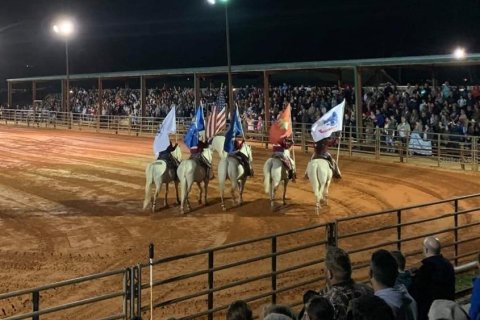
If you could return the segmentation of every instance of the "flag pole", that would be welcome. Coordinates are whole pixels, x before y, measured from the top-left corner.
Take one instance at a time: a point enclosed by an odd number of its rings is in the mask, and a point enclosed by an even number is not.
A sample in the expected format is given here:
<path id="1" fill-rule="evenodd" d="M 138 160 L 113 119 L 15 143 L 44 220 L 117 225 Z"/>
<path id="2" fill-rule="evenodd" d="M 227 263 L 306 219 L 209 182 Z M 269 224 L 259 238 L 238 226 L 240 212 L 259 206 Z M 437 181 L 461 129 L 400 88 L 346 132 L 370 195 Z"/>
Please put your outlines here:
<path id="1" fill-rule="evenodd" d="M 338 142 L 338 147 L 337 149 L 336 162 L 338 166 L 339 158 L 340 150 L 340 146 L 341 142 L 342 134 L 340 134 Z"/>

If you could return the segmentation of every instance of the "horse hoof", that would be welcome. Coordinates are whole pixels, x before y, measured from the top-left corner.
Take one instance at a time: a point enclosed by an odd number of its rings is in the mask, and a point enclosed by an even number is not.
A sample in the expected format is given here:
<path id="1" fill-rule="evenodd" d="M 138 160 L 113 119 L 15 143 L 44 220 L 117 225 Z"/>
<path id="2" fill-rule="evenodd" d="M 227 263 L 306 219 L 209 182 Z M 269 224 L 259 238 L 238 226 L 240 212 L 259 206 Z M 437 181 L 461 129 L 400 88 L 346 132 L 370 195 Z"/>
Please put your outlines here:
<path id="1" fill-rule="evenodd" d="M 227 210 L 225 206 L 222 206 L 222 210 L 225 211 Z"/>

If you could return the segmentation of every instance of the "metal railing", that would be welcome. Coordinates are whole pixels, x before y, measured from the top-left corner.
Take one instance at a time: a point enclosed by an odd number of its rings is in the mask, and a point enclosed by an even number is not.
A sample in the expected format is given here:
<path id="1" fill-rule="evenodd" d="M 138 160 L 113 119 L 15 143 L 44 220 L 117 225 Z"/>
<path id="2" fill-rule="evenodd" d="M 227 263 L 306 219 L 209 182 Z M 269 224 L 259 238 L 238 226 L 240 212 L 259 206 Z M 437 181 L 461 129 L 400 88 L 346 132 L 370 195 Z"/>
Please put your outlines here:
<path id="1" fill-rule="evenodd" d="M 417 142 L 421 140 L 409 137 L 402 140 L 396 130 L 387 130 L 376 128 L 367 128 L 360 136 L 355 132 L 356 128 L 345 126 L 343 132 L 343 136 L 340 140 L 340 149 L 342 153 L 351 156 L 366 156 L 376 159 L 398 157 L 401 162 L 415 161 L 415 163 L 430 166 L 434 163 L 438 166 L 455 164 L 464 170 L 479 171 L 479 137 L 468 135 L 459 135 L 443 133 L 428 133 L 425 142 L 422 134 L 420 134 L 423 147 L 410 142 Z M 103 115 L 99 116 L 85 114 L 44 111 L 34 112 L 33 110 L 3 109 L 0 113 L 0 124 L 45 128 L 79 130 L 141 136 L 154 136 L 163 118 Z M 307 153 L 315 144 L 310 134 L 311 124 L 303 123 L 293 123 L 294 141 Z M 268 132 L 264 131 L 246 131 L 246 138 L 262 143 L 268 148 Z M 177 137 L 181 137 L 186 131 L 191 122 L 191 118 L 183 118 L 177 117 Z M 267 123 L 268 127 L 272 123 Z"/>
<path id="2" fill-rule="evenodd" d="M 133 268 L 126 268 L 117 270 L 90 275 L 63 281 L 50 284 L 30 289 L 26 289 L 7 293 L 0 294 L 0 301 L 11 302 L 12 299 L 27 296 L 31 296 L 31 311 L 9 316 L 2 319 L 9 320 L 17 320 L 26 319 L 39 320 L 41 315 L 48 315 L 62 312 L 84 306 L 91 305 L 120 298 L 123 302 L 118 305 L 118 311 L 113 314 L 107 311 L 101 320 L 130 319 L 133 314 L 133 304 L 129 303 L 134 300 L 135 289 L 133 279 Z M 81 284 L 95 282 L 95 285 L 109 283 L 101 288 L 109 288 L 110 290 L 86 289 L 85 291 L 89 292 L 88 297 L 81 299 L 47 307 L 40 308 L 42 300 L 41 294 L 49 291 L 54 290 L 57 298 L 61 296 L 68 298 L 67 292 L 60 292 L 60 289 L 66 287 L 76 287 Z M 111 290 L 116 284 L 121 289 Z M 97 291 L 107 291 L 102 293 Z M 80 289 L 76 288 L 77 292 Z"/>
<path id="3" fill-rule="evenodd" d="M 153 266 L 155 274 L 166 268 L 168 263 L 179 261 L 189 264 L 192 257 L 197 257 L 194 271 L 153 281 L 153 288 L 150 288 L 148 281 L 139 281 L 143 293 L 153 289 L 161 292 L 158 287 L 168 291 L 167 285 L 173 283 L 180 287 L 180 283 L 187 281 L 190 285 L 188 293 L 183 295 L 172 292 L 156 299 L 153 306 L 163 317 L 174 316 L 178 319 L 186 319 L 206 317 L 210 319 L 228 308 L 233 296 L 239 299 L 243 290 L 248 291 L 247 284 L 256 283 L 258 293 L 250 295 L 244 295 L 241 299 L 253 303 L 257 302 L 286 303 L 293 307 L 303 304 L 299 299 L 302 288 L 318 288 L 324 286 L 323 257 L 327 245 L 341 246 L 351 255 L 355 279 L 366 280 L 370 254 L 381 247 L 392 250 L 402 250 L 406 256 L 412 258 L 411 264 L 419 262 L 422 251 L 416 248 L 422 247 L 418 242 L 426 236 L 440 235 L 445 256 L 457 266 L 467 261 L 480 252 L 480 194 L 466 196 L 355 216 L 341 218 L 329 223 L 316 225 L 263 237 L 239 242 L 182 255 L 164 258 L 154 261 Z M 221 263 L 229 260 L 230 255 L 221 256 L 223 251 L 251 244 L 251 251 L 255 252 L 265 250 L 266 252 L 233 262 Z M 244 265 L 250 265 L 250 273 L 254 270 L 260 271 L 232 281 L 239 272 L 234 269 Z M 282 237 L 293 236 L 297 245 L 283 248 L 279 244 Z M 278 268 L 280 257 L 297 253 L 287 261 L 288 266 Z M 290 283 L 278 280 L 281 275 L 289 275 L 298 278 Z M 138 309 L 146 313 L 150 308 L 150 304 L 141 302 Z M 142 275 L 151 264 L 145 263 L 138 266 Z M 429 217 L 421 217 L 420 211 L 429 211 Z M 197 282 L 188 280 L 198 279 L 203 274 L 206 278 Z M 224 275 L 218 273 L 230 269 L 234 270 Z M 308 232 L 314 232 L 312 238 L 304 235 Z M 432 210 L 439 211 L 438 215 L 432 216 Z M 174 312 L 182 309 L 186 314 Z M 312 254 L 312 249 L 316 249 L 318 254 Z M 228 290 L 230 294 L 218 295 Z M 458 271 L 465 271 L 465 266 Z M 187 306 L 195 305 L 194 309 Z M 278 298 L 283 293 L 283 299 Z M 252 266 L 256 262 L 263 262 Z M 204 309 L 199 308 L 203 304 Z"/>

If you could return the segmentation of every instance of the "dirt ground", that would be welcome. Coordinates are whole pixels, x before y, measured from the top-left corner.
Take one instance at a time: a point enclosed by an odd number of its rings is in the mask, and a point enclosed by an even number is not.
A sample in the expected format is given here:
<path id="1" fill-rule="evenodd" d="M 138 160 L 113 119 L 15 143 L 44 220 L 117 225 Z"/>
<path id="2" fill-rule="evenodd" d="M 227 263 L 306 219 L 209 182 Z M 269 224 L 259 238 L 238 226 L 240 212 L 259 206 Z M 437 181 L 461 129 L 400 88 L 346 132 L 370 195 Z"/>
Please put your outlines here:
<path id="1" fill-rule="evenodd" d="M 254 168 L 257 175 L 247 182 L 243 205 L 223 212 L 220 207 L 217 183 L 214 179 L 209 186 L 209 206 L 201 206 L 192 201 L 194 211 L 182 216 L 174 200 L 174 189 L 170 188 L 169 200 L 172 207 L 167 209 L 159 208 L 154 214 L 142 210 L 145 180 L 144 173 L 146 164 L 152 160 L 152 138 L 41 129 L 20 128 L 0 126 L 0 292 L 8 292 L 145 262 L 149 243 L 153 242 L 156 247 L 156 258 L 173 255 L 290 229 L 333 220 L 340 217 L 478 192 L 480 185 L 479 174 L 420 167 L 414 165 L 363 160 L 341 157 L 340 163 L 344 179 L 331 185 L 329 206 L 323 208 L 319 217 L 314 214 L 314 198 L 309 182 L 301 179 L 310 155 L 296 151 L 299 180 L 288 185 L 288 204 L 271 213 L 263 188 L 262 166 L 271 153 L 258 145 L 254 147 Z M 30 308 L 30 297 L 1 302 L 0 317 L 12 314 L 16 310 Z M 173 275 L 177 270 L 173 267 L 166 272 Z M 195 186 L 192 197 L 196 198 L 197 191 Z M 182 146 L 186 157 L 187 150 Z"/>

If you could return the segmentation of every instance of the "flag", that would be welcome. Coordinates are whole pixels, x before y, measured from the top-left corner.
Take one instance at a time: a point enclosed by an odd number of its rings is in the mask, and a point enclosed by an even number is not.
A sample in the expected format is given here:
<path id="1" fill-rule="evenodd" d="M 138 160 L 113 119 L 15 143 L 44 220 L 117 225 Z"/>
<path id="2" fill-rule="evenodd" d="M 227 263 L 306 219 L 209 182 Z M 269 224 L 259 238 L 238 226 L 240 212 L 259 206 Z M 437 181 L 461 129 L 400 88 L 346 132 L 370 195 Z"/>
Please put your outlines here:
<path id="1" fill-rule="evenodd" d="M 344 112 L 345 102 L 345 98 L 342 102 L 330 110 L 325 114 L 317 121 L 313 124 L 311 133 L 314 141 L 316 142 L 326 138 L 330 137 L 333 132 L 342 131 L 343 125 Z"/>
<path id="2" fill-rule="evenodd" d="M 235 148 L 234 147 L 234 140 L 237 135 L 242 135 L 244 134 L 242 125 L 238 110 L 238 106 L 235 112 L 232 117 L 229 129 L 226 133 L 225 137 L 224 150 L 228 153 L 233 152 Z"/>
<path id="3" fill-rule="evenodd" d="M 188 148 L 192 149 L 198 146 L 199 136 L 200 132 L 205 130 L 205 126 L 203 112 L 203 107 L 201 106 L 197 108 L 196 114 L 186 134 L 185 133 L 184 141 Z"/>
<path id="4" fill-rule="evenodd" d="M 282 111 L 278 117 L 276 122 L 272 124 L 269 134 L 269 139 L 270 143 L 274 144 L 278 144 L 281 138 L 288 137 L 292 135 L 292 131 L 291 108 L 290 104 L 288 104 L 284 111 Z"/>
<path id="5" fill-rule="evenodd" d="M 154 141 L 153 146 L 153 153 L 157 158 L 158 153 L 165 150 L 169 146 L 170 142 L 169 138 L 169 134 L 176 133 L 176 115 L 175 106 L 169 112 L 166 117 L 157 131 Z"/>
<path id="6" fill-rule="evenodd" d="M 207 126 L 206 135 L 207 139 L 212 138 L 226 127 L 225 101 L 225 94 L 224 96 L 225 90 L 223 86 L 219 93 L 216 105 L 213 106 L 211 112 L 208 117 L 207 122 Z"/>

